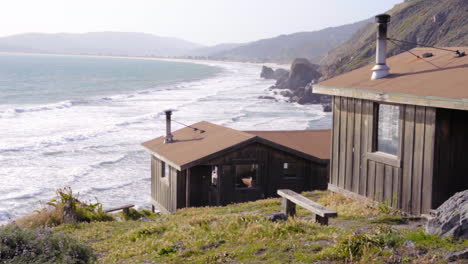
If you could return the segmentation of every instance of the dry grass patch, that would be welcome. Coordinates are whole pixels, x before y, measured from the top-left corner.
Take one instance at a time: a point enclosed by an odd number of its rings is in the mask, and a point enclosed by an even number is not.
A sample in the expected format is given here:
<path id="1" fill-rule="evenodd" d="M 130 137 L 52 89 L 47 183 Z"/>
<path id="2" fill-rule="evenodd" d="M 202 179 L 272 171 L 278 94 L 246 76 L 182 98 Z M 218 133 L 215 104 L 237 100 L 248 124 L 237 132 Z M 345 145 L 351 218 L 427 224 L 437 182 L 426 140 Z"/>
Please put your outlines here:
<path id="1" fill-rule="evenodd" d="M 38 210 L 32 215 L 27 216 L 20 218 L 15 221 L 15 224 L 23 228 L 31 229 L 41 227 L 52 227 L 57 226 L 63 223 L 63 215 L 64 211 L 62 205 L 54 207 L 48 207 Z"/>

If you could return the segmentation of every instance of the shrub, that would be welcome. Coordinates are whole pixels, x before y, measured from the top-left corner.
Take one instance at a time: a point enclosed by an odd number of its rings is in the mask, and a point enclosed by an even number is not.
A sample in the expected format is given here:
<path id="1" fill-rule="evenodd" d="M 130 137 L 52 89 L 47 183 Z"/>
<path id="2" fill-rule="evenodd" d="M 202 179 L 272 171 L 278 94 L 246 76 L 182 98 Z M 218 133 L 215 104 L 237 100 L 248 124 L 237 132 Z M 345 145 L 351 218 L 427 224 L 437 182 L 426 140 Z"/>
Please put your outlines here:
<path id="1" fill-rule="evenodd" d="M 96 259 L 90 247 L 74 240 L 62 233 L 56 233 L 46 229 L 36 229 L 38 230 L 23 229 L 17 226 L 10 225 L 0 230 L 0 263 L 46 263 L 93 263 Z"/>
<path id="2" fill-rule="evenodd" d="M 36 211 L 36 214 L 18 219 L 15 224 L 25 228 L 40 228 L 57 226 L 64 223 L 77 222 L 109 221 L 115 220 L 108 214 L 103 211 L 102 204 L 98 203 L 91 204 L 87 204 L 81 201 L 74 195 L 72 190 L 69 186 L 65 188 L 56 190 L 57 197 L 49 201 L 44 208 Z"/>
<path id="3" fill-rule="evenodd" d="M 351 261 L 357 260 L 361 258 L 366 252 L 371 252 L 380 251 L 386 248 L 394 248 L 398 246 L 402 243 L 402 236 L 397 232 L 393 229 L 389 227 L 382 226 L 360 234 L 351 235 L 340 241 L 338 243 L 335 247 L 336 252 L 339 258 L 342 258 Z"/>

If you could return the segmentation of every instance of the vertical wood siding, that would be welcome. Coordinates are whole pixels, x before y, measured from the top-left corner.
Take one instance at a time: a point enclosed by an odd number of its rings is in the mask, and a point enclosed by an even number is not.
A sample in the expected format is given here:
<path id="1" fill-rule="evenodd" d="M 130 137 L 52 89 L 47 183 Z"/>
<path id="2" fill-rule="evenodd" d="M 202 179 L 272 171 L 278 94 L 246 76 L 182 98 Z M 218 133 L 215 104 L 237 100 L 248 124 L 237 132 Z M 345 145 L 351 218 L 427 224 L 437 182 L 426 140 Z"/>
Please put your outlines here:
<path id="1" fill-rule="evenodd" d="M 153 156 L 151 160 L 151 196 L 155 206 L 162 208 L 166 212 L 174 212 L 178 209 L 189 206 L 201 206 L 208 205 L 210 200 L 209 188 L 211 178 L 202 183 L 203 177 L 208 175 L 206 168 L 211 169 L 211 166 L 219 166 L 218 176 L 219 194 L 214 204 L 224 205 L 236 202 L 255 200 L 266 197 L 276 196 L 277 189 L 288 188 L 300 192 L 305 190 L 320 189 L 326 189 L 329 170 L 327 161 L 317 163 L 259 143 L 254 143 L 210 161 L 203 165 L 196 166 L 180 172 L 171 167 L 167 178 L 161 178 L 163 162 Z M 260 187 L 258 193 L 254 193 L 247 191 L 240 191 L 235 189 L 235 164 L 258 163 L 261 172 L 257 179 L 257 183 Z M 283 177 L 283 162 L 294 163 L 298 168 L 296 177 L 292 178 Z M 207 184 L 201 187 L 200 184 Z M 206 167 L 204 171 L 202 167 Z"/>
<path id="2" fill-rule="evenodd" d="M 317 163 L 265 145 L 260 143 L 254 143 L 242 148 L 207 162 L 206 165 L 219 166 L 221 171 L 219 180 L 221 185 L 220 190 L 220 201 L 222 205 L 228 204 L 234 202 L 239 202 L 259 199 L 257 198 L 249 198 L 241 192 L 235 190 L 235 165 L 246 163 L 258 163 L 260 167 L 260 174 L 257 179 L 259 187 L 261 185 L 261 195 L 257 197 L 271 197 L 276 196 L 277 189 L 291 189 L 300 192 L 307 190 L 322 189 L 326 189 L 328 178 L 328 162 L 322 163 Z M 283 178 L 283 162 L 294 163 L 298 167 L 297 178 Z"/>
<path id="3" fill-rule="evenodd" d="M 180 173 L 174 168 L 169 166 L 170 170 L 167 178 L 161 178 L 162 170 L 162 161 L 153 156 L 152 155 L 151 166 L 151 171 L 152 175 L 151 180 L 151 195 L 152 199 L 169 212 L 175 212 L 178 204 L 177 189 L 178 184 L 177 183 L 178 179 L 183 177 L 178 177 Z"/>
<path id="4" fill-rule="evenodd" d="M 379 201 L 384 201 L 409 213 L 416 214 L 427 213 L 431 208 L 432 197 L 431 197 L 433 170 L 435 126 L 435 108 L 409 105 L 400 105 L 401 110 L 400 119 L 400 153 L 401 166 L 397 166 L 367 156 L 366 154 L 372 151 L 372 142 L 374 127 L 374 101 L 340 97 L 334 97 L 333 102 L 334 106 L 332 144 L 332 151 L 330 183 L 339 187 Z"/>

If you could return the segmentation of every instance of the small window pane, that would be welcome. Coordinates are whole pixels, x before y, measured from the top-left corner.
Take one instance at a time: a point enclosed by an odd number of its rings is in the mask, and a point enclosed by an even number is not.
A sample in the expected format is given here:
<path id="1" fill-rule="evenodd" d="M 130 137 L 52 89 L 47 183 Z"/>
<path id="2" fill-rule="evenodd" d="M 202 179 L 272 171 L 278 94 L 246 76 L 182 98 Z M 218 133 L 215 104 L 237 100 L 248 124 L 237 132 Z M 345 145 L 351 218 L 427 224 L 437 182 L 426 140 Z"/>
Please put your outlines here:
<path id="1" fill-rule="evenodd" d="M 380 104 L 378 109 L 377 140 L 377 151 L 383 152 L 394 155 L 397 155 L 398 151 L 399 139 L 399 117 L 400 111 L 399 106 L 383 104 Z"/>
<path id="2" fill-rule="evenodd" d="M 286 178 L 296 178 L 297 176 L 297 164 L 293 163 L 283 163 L 283 177 Z"/>
<path id="3" fill-rule="evenodd" d="M 168 177 L 170 170 L 170 168 L 168 164 L 164 162 L 161 162 L 161 171 L 162 169 L 161 173 L 161 177 L 164 178 Z"/>
<path id="4" fill-rule="evenodd" d="M 236 165 L 236 187 L 239 188 L 251 188 L 256 186 L 257 182 L 258 164 L 243 164 L 239 165 Z"/>

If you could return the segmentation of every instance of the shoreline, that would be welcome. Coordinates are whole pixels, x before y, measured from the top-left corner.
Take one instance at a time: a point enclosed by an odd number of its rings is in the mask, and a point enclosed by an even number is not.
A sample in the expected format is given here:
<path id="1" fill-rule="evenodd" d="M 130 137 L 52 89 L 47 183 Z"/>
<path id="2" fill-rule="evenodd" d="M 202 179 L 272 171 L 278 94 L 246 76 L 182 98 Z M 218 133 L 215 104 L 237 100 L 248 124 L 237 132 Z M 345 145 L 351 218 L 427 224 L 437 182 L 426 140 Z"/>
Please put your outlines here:
<path id="1" fill-rule="evenodd" d="M 70 186 L 86 200 L 91 200 L 96 197 L 107 206 L 117 205 L 121 199 L 145 208 L 147 204 L 145 197 L 147 183 L 145 179 L 149 168 L 145 162 L 146 153 L 141 153 L 138 147 L 141 142 L 164 133 L 164 120 L 156 114 L 168 107 L 178 109 L 178 114 L 184 123 L 193 123 L 203 120 L 238 129 L 249 130 L 256 128 L 263 130 L 276 130 L 280 128 L 294 130 L 314 128 L 318 129 L 328 127 L 329 116 L 321 112 L 318 107 L 306 107 L 293 103 L 257 98 L 272 93 L 267 89 L 273 81 L 260 79 L 261 65 L 252 63 L 187 60 L 162 58 L 128 57 L 115 57 L 128 59 L 176 61 L 206 65 L 211 63 L 227 69 L 218 77 L 195 81 L 183 85 L 178 89 L 149 91 L 142 93 L 118 94 L 110 100 L 98 98 L 100 103 L 92 106 L 79 104 L 68 107 L 50 107 L 43 111 L 31 111 L 26 114 L 15 114 L 10 118 L 2 119 L 4 125 L 13 131 L 1 139 L 0 143 L 16 152 L 3 152 L 17 160 L 24 161 L 27 166 L 12 166 L 5 162 L 5 169 L 10 169 L 5 179 L 11 185 L 0 188 L 0 208 L 0 224 L 7 223 L 38 208 L 38 201 L 46 201 L 55 195 L 51 190 L 65 186 Z M 42 177 L 47 184 L 38 183 L 32 188 L 24 189 L 19 194 L 14 193 L 16 186 L 20 186 L 18 174 L 25 181 L 33 182 Z M 15 131 L 27 131 L 29 124 L 35 124 L 36 133 L 32 130 L 29 137 L 25 137 L 23 142 L 16 140 Z M 109 175 L 120 175 L 118 179 L 108 180 Z M 55 129 L 58 122 L 68 129 Z M 31 156 L 36 160 L 37 164 L 28 164 Z M 83 130 L 80 124 L 94 124 Z M 67 162 L 73 158 L 73 167 L 69 167 Z M 109 56 L 88 56 L 87 57 L 109 58 Z M 83 55 L 54 55 L 58 56 L 85 56 Z M 100 116 L 93 114 L 99 109 Z M 212 110 L 224 108 L 222 112 Z M 47 56 L 52 54 L 37 54 Z M 19 53 L 26 56 L 30 54 Z M 41 121 L 47 118 L 47 122 Z"/>
<path id="2" fill-rule="evenodd" d="M 211 60 L 202 60 L 183 58 L 171 58 L 157 57 L 135 56 L 125 56 L 103 55 L 97 55 L 75 54 L 48 53 L 22 52 L 4 52 L 0 51 L 0 54 L 5 54 L 28 55 L 63 56 L 78 57 L 101 58 L 131 59 L 150 60 L 154 60 L 172 62 L 192 63 L 197 64 L 218 63 L 225 63 L 230 64 L 235 63 L 237 64 L 254 65 L 272 67 L 285 69 L 289 71 L 291 64 L 282 64 L 270 62 L 265 63 L 245 62 L 233 61 Z"/>

